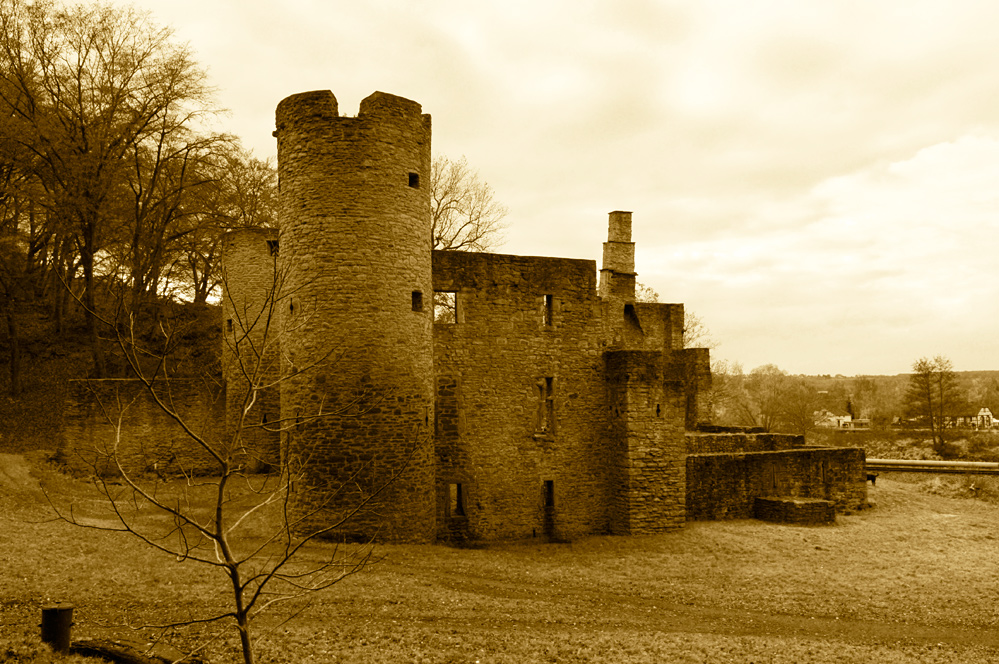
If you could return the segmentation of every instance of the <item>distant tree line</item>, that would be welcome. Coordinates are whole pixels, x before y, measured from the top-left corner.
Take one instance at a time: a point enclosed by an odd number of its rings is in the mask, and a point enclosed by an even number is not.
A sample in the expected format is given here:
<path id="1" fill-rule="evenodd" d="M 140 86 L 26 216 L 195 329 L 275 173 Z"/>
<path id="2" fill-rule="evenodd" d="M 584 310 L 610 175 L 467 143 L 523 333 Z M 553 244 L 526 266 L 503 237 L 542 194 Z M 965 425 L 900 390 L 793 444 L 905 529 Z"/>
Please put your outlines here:
<path id="1" fill-rule="evenodd" d="M 843 377 L 791 375 L 772 364 L 758 367 L 746 374 L 739 364 L 718 362 L 713 365 L 712 401 L 716 423 L 734 426 L 755 426 L 770 431 L 805 433 L 814 427 L 816 415 L 824 410 L 862 420 L 873 429 L 901 427 L 928 429 L 938 449 L 944 446 L 944 431 L 961 418 L 975 416 L 983 406 L 999 416 L 999 376 L 985 372 L 964 374 L 954 372 L 951 362 L 944 356 L 922 358 L 913 363 L 912 373 L 893 376 L 873 376 Z"/>

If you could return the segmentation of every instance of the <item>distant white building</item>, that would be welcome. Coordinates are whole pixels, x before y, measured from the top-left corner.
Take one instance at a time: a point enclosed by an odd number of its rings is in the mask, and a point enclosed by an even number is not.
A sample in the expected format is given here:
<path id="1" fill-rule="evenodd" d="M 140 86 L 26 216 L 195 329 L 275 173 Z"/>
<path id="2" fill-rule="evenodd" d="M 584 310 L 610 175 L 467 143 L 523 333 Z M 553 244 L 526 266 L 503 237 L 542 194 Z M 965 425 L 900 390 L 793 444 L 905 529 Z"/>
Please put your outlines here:
<path id="1" fill-rule="evenodd" d="M 977 424 L 978 428 L 992 428 L 995 424 L 995 419 L 988 408 L 982 407 L 977 415 Z"/>
<path id="2" fill-rule="evenodd" d="M 870 420 L 866 418 L 859 418 L 855 419 L 848 413 L 837 413 L 828 409 L 822 409 L 813 413 L 813 420 L 816 426 L 824 428 L 853 429 L 861 429 L 870 427 Z"/>

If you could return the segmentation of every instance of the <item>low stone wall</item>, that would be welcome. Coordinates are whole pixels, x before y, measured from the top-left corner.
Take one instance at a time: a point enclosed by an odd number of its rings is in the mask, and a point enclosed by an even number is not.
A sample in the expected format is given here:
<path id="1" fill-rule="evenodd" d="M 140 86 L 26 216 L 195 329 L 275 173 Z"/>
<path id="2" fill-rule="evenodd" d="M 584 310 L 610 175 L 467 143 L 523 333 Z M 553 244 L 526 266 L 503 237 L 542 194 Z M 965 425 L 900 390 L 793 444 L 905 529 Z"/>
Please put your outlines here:
<path id="1" fill-rule="evenodd" d="M 729 453 L 741 453 L 785 450 L 806 447 L 805 437 L 801 435 L 758 433 L 688 433 L 686 437 L 688 454 Z"/>
<path id="2" fill-rule="evenodd" d="M 792 450 L 739 453 L 687 455 L 686 483 L 687 520 L 743 519 L 754 517 L 754 502 L 756 498 L 770 496 L 816 498 L 832 501 L 838 511 L 862 508 L 867 502 L 864 450 L 859 448 L 801 448 Z"/>
<path id="3" fill-rule="evenodd" d="M 105 476 L 117 474 L 111 457 L 116 457 L 126 473 L 158 473 L 164 475 L 175 475 L 182 472 L 200 474 L 216 472 L 217 468 L 211 456 L 194 442 L 178 423 L 164 412 L 140 381 L 127 379 L 71 380 L 67 391 L 61 440 L 58 445 L 57 460 L 78 472 L 89 473 L 97 472 Z M 175 410 L 194 432 L 219 446 L 224 433 L 225 397 L 221 390 L 200 380 L 175 380 L 163 383 L 157 393 L 162 401 Z"/>
<path id="4" fill-rule="evenodd" d="M 779 523 L 787 523 L 803 525 L 835 524 L 835 505 L 830 501 L 812 498 L 759 497 L 754 500 L 754 517 L 760 520 Z"/>

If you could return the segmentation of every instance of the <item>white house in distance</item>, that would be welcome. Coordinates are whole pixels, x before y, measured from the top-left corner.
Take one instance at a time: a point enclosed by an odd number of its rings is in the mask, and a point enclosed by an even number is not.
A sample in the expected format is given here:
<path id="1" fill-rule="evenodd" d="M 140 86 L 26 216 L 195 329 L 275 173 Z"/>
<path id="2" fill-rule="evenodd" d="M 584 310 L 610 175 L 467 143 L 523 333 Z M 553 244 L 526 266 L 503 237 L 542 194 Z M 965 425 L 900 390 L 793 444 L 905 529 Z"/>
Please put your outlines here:
<path id="1" fill-rule="evenodd" d="M 870 420 L 866 418 L 862 418 L 854 419 L 848 412 L 835 412 L 825 408 L 815 412 L 813 416 L 813 420 L 816 426 L 824 428 L 853 429 L 861 429 L 870 427 Z"/>

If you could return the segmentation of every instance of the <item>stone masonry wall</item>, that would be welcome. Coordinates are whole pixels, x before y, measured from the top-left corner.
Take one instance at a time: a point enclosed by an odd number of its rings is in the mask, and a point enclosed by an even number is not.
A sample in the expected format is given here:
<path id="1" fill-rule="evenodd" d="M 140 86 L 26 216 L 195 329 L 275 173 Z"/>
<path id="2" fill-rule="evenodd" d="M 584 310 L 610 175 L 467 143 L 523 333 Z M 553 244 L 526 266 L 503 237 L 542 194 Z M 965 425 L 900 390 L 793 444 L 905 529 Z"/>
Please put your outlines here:
<path id="1" fill-rule="evenodd" d="M 801 435 L 785 434 L 749 434 L 743 433 L 717 434 L 686 433 L 687 454 L 694 454 L 755 452 L 784 450 L 805 447 L 805 437 Z"/>
<path id="2" fill-rule="evenodd" d="M 864 450 L 857 448 L 802 448 L 770 452 L 723 454 L 692 454 L 687 457 L 686 500 L 688 520 L 734 519 L 753 518 L 753 503 L 756 497 L 777 496 L 826 499 L 835 503 L 837 510 L 857 509 L 865 505 L 867 500 Z"/>
<path id="3" fill-rule="evenodd" d="M 196 444 L 173 419 L 167 415 L 138 380 L 105 379 L 101 380 L 70 380 L 64 410 L 63 430 L 57 453 L 58 460 L 75 471 L 86 474 L 96 472 L 106 477 L 117 474 L 113 461 L 114 456 L 128 474 L 157 473 L 168 475 L 183 473 L 205 474 L 217 472 L 217 466 L 211 456 Z M 191 428 L 220 450 L 223 445 L 224 396 L 217 387 L 198 380 L 175 379 L 156 387 L 160 399 L 176 410 Z"/>
<path id="4" fill-rule="evenodd" d="M 614 486 L 610 530 L 618 534 L 637 534 L 658 532 L 682 526 L 685 520 L 685 477 L 684 402 L 682 386 L 663 380 L 663 353 L 656 351 L 613 351 L 606 354 L 606 374 L 610 396 L 609 413 L 611 424 L 608 446 L 616 451 L 608 460 Z"/>
<path id="5" fill-rule="evenodd" d="M 280 463 L 280 436 L 277 430 L 280 413 L 280 393 L 275 384 L 280 374 L 280 354 L 281 332 L 279 310 L 283 304 L 280 291 L 281 275 L 277 273 L 278 230 L 268 228 L 247 228 L 229 232 L 223 239 L 222 301 L 223 319 L 221 361 L 226 390 L 226 432 L 233 444 L 245 446 L 249 451 L 252 465 L 257 469 L 276 468 Z"/>
<path id="6" fill-rule="evenodd" d="M 458 533 L 477 540 L 543 536 L 558 539 L 607 530 L 608 493 L 603 429 L 605 425 L 604 345 L 595 286 L 595 264 L 591 261 L 438 251 L 433 254 L 434 290 L 457 294 L 457 322 L 434 324 L 434 370 L 438 385 L 436 431 L 439 536 L 446 538 Z M 451 492 L 461 485 L 464 514 L 453 514 Z M 544 423 L 549 400 L 552 422 Z"/>
<path id="7" fill-rule="evenodd" d="M 434 384 L 431 321 L 431 236 L 430 228 L 431 122 L 418 103 L 378 91 L 362 101 L 357 118 L 340 117 L 336 98 L 327 90 L 288 96 L 277 106 L 277 125 L 281 242 L 278 264 L 285 276 L 283 355 L 292 378 L 281 385 L 282 419 L 298 424 L 285 438 L 290 462 L 304 475 L 296 485 L 296 504 L 309 528 L 325 528 L 351 515 L 337 534 L 351 538 L 430 542 L 435 536 L 433 437 Z"/>

